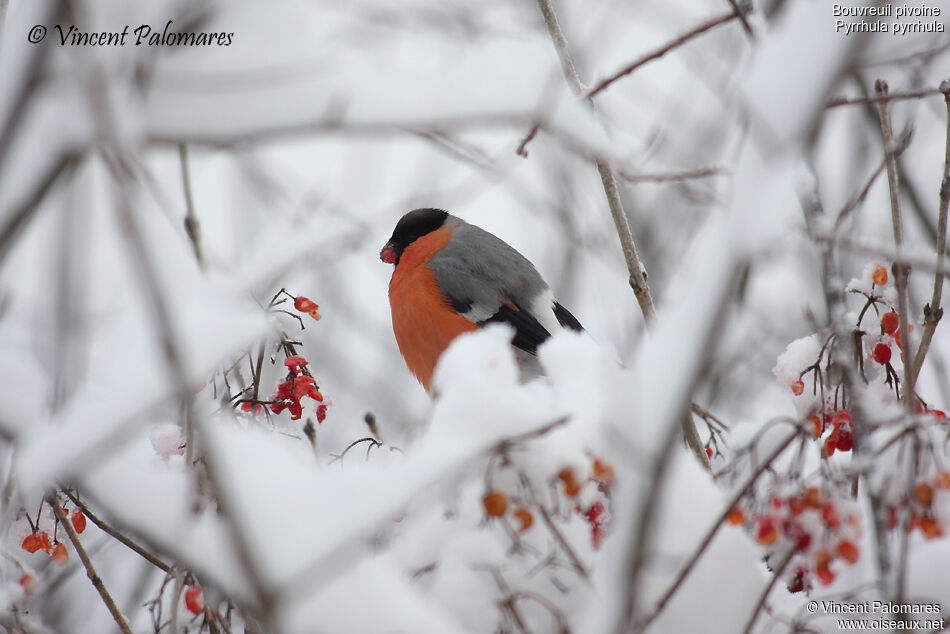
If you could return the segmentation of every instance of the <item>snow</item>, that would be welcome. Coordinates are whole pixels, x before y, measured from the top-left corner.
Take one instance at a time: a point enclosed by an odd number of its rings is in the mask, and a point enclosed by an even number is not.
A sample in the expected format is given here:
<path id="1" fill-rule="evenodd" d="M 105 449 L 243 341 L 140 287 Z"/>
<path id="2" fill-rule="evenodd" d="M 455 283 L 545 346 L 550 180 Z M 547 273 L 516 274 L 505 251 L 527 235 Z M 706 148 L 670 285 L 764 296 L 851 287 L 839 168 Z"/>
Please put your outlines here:
<path id="1" fill-rule="evenodd" d="M 860 108 L 823 110 L 830 96 L 858 92 L 839 73 L 850 66 L 866 80 L 879 72 L 898 90 L 936 87 L 947 55 L 866 66 L 933 45 L 930 40 L 839 36 L 826 3 L 802 0 L 769 17 L 755 6 L 752 41 L 737 22 L 716 28 L 611 86 L 590 106 L 569 91 L 536 7 L 529 3 L 412 0 L 397 6 L 377 0 L 338 4 L 285 0 L 265 5 L 247 0 L 211 8 L 193 29 L 235 32 L 231 47 L 38 48 L 25 40 L 50 3 L 13 3 L 0 29 L 0 126 L 25 80 L 37 86 L 0 162 L 0 237 L 21 211 L 29 219 L 0 249 L 1 624 L 13 611 L 31 629 L 105 631 L 113 622 L 74 555 L 61 573 L 44 554 L 18 548 L 32 521 L 52 532 L 52 514 L 38 502 L 49 487 L 73 487 L 102 518 L 202 584 L 212 610 L 236 602 L 231 631 L 242 630 L 241 609 L 263 619 L 269 631 L 517 632 L 513 605 L 528 631 L 610 632 L 623 607 L 638 513 L 646 494 L 658 493 L 637 600 L 640 616 L 648 615 L 709 530 L 717 534 L 648 631 L 741 631 L 770 576 L 760 559 L 770 552 L 741 527 L 714 525 L 733 495 L 821 397 L 787 389 L 820 352 L 826 315 L 816 246 L 803 231 L 800 192 L 818 191 L 832 221 L 880 161 L 880 132 L 862 122 Z M 406 370 L 391 333 L 386 288 L 391 268 L 378 261 L 378 250 L 402 212 L 439 205 L 502 237 L 530 258 L 588 331 L 555 333 L 537 352 L 543 375 L 524 382 L 502 325 L 459 338 L 440 360 L 431 399 Z M 725 8 L 716 2 L 591 3 L 569 0 L 556 6 L 579 72 L 589 85 Z M 749 490 L 749 503 L 795 494 L 805 478 L 829 485 L 855 467 L 872 469 L 868 482 L 894 504 L 907 492 L 907 447 L 896 445 L 860 465 L 847 454 L 821 459 L 821 441 L 806 441 L 799 461 L 796 441 Z M 149 605 L 169 616 L 174 581 L 92 524 L 80 538 L 136 632 L 154 631 Z M 646 329 L 631 290 L 592 155 L 633 174 L 723 165 L 716 178 L 619 186 L 659 309 L 656 323 Z M 233 412 L 228 400 L 249 396 L 259 345 L 265 344 L 259 395 L 269 396 L 286 376 L 278 338 L 292 339 L 332 407 L 311 445 L 301 419 Z M 835 250 L 842 286 L 894 298 L 893 284 L 871 288 L 869 274 L 892 254 L 886 185 L 881 178 L 841 232 L 864 251 Z M 931 212 L 941 175 L 945 117 L 938 97 L 894 104 L 895 127 L 912 123 L 918 132 L 902 159 Z M 192 15 L 175 1 L 133 6 L 120 0 L 85 0 L 72 7 L 90 29 L 116 29 L 125 23 L 184 26 Z M 947 602 L 946 539 L 924 540 L 916 530 L 909 539 L 908 594 Z M 726 420 L 712 479 L 678 443 L 680 421 L 692 401 Z M 877 451 L 908 422 L 879 364 L 864 362 L 868 386 L 852 396 L 885 432 L 871 437 Z M 862 549 L 857 566 L 835 562 L 836 582 L 807 598 L 835 597 L 873 582 L 875 546 L 861 482 L 860 526 L 843 529 Z M 772 591 L 753 631 L 777 631 L 802 614 L 804 596 L 785 592 L 786 574 Z M 947 346 L 939 328 L 917 390 L 932 408 L 942 403 Z M 178 142 L 185 143 L 205 262 L 197 264 L 187 232 Z M 320 323 L 265 308 L 281 287 L 321 304 Z M 532 512 L 533 527 L 520 534 L 514 515 L 488 519 L 482 499 L 489 490 Z M 36 204 L 37 189 L 62 156 L 81 150 L 84 158 Z M 907 251 L 930 261 L 933 250 L 916 216 L 906 214 Z M 596 549 L 587 510 L 601 502 L 610 521 L 604 544 Z M 924 443 L 941 448 L 943 427 L 931 416 L 913 420 Z M 196 463 L 186 465 L 183 396 L 190 402 Z M 932 280 L 915 266 L 911 306 L 927 298 Z M 543 123 L 526 160 L 513 152 L 535 121 Z M 127 203 L 145 244 L 132 245 L 119 204 Z M 883 341 L 870 309 L 862 324 L 865 347 Z M 50 53 L 40 78 L 23 74 L 29 54 Z M 949 493 L 940 491 L 928 513 L 950 522 Z M 18 579 L 25 569 L 38 576 L 37 592 L 24 597 Z M 610 485 L 591 480 L 596 460 L 614 469 Z M 862 298 L 849 292 L 844 318 L 854 326 Z M 567 469 L 582 481 L 575 497 L 557 476 Z M 914 477 L 932 478 L 943 464 L 927 459 Z M 365 415 L 374 416 L 383 445 L 370 442 Z M 155 287 L 140 273 L 143 260 L 155 271 Z M 651 478 L 659 458 L 667 469 L 661 482 Z M 168 312 L 166 339 L 155 297 Z M 696 417 L 703 443 L 714 433 Z M 274 600 L 260 615 L 262 590 Z"/>

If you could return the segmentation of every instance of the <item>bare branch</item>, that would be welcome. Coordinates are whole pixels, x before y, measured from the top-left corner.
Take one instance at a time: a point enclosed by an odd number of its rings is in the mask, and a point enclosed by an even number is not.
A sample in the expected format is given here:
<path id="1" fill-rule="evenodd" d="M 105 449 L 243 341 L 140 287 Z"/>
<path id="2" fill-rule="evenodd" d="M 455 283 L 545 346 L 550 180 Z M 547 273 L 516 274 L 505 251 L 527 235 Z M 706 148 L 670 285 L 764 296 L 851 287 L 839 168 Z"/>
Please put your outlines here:
<path id="1" fill-rule="evenodd" d="M 938 218 L 937 225 L 937 262 L 938 268 L 947 254 L 947 240 L 948 206 L 950 202 L 950 79 L 941 83 L 940 87 L 944 94 L 947 111 L 947 133 L 945 145 L 945 158 L 944 173 L 940 189 Z M 918 376 L 932 340 L 937 325 L 943 313 L 941 305 L 944 276 L 939 270 L 935 273 L 933 293 L 931 300 L 924 310 L 925 325 L 918 349 L 913 361 L 912 373 L 914 377 Z"/>
<path id="2" fill-rule="evenodd" d="M 132 634 L 131 630 L 110 594 L 96 571 L 77 534 L 71 523 L 60 506 L 54 491 L 50 491 L 47 495 L 47 500 L 52 509 L 55 516 L 64 529 L 84 567 L 88 577 L 99 594 L 120 630 L 125 634 Z"/>
<path id="3" fill-rule="evenodd" d="M 598 83 L 583 96 L 590 98 L 594 97 L 618 80 L 632 73 L 642 66 L 663 56 L 694 38 L 736 18 L 742 18 L 748 10 L 738 6 L 735 2 L 731 2 L 734 9 L 724 14 L 711 18 L 657 49 L 628 64 Z"/>
<path id="4" fill-rule="evenodd" d="M 903 400 L 905 408 L 912 413 L 914 408 L 915 378 L 913 371 L 913 361 L 912 342 L 910 341 L 908 323 L 909 316 L 907 290 L 909 267 L 902 263 L 894 263 L 893 268 L 898 299 L 897 311 L 900 325 L 899 329 L 903 350 L 904 389 Z M 900 187 L 897 173 L 894 142 L 889 113 L 889 101 L 885 100 L 877 103 L 883 138 L 891 206 L 891 212 L 895 246 L 898 252 L 902 251 L 903 233 L 900 203 Z M 878 95 L 885 96 L 888 92 L 887 83 L 878 79 L 875 84 L 875 90 Z"/>

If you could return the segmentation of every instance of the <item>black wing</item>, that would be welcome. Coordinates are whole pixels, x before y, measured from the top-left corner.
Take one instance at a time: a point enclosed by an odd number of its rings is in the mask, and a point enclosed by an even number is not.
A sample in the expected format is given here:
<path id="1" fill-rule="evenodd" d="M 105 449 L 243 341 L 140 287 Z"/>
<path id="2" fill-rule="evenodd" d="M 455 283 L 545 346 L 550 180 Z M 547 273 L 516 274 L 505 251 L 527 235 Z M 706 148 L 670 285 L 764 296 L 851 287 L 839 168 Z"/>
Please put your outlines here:
<path id="1" fill-rule="evenodd" d="M 526 311 L 520 309 L 514 305 L 503 304 L 494 315 L 476 325 L 483 326 L 489 323 L 505 323 L 514 327 L 515 333 L 512 342 L 514 346 L 535 355 L 538 346 L 550 337 L 550 333 L 541 324 L 536 318 Z"/>

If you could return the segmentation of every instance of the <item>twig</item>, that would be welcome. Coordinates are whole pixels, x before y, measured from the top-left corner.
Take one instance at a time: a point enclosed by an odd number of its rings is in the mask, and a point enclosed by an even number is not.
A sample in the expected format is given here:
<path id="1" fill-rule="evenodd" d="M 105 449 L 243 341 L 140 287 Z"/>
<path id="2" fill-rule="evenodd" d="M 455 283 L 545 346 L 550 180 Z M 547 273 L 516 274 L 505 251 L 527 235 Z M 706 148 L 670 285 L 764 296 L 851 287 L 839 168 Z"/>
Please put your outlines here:
<path id="1" fill-rule="evenodd" d="M 99 594 L 120 630 L 125 634 L 133 634 L 113 599 L 95 569 L 73 527 L 60 506 L 54 490 L 47 493 L 47 500 L 53 511 L 55 516 L 64 529 L 84 567 L 88 577 Z"/>
<path id="2" fill-rule="evenodd" d="M 710 19 L 655 50 L 628 64 L 611 75 L 599 82 L 583 96 L 590 98 L 594 97 L 618 80 L 630 74 L 642 66 L 663 56 L 672 50 L 684 44 L 690 40 L 720 25 L 728 22 L 738 17 L 743 17 L 746 11 L 738 6 L 733 2 L 733 10 Z"/>
<path id="3" fill-rule="evenodd" d="M 824 107 L 827 109 L 851 105 L 876 104 L 886 103 L 897 100 L 913 99 L 926 97 L 941 94 L 941 89 L 926 89 L 926 90 L 904 93 L 890 93 L 880 94 L 874 97 L 854 98 L 841 97 L 830 100 Z"/>
<path id="4" fill-rule="evenodd" d="M 868 179 L 861 191 L 839 212 L 834 224 L 833 234 L 837 234 L 840 230 L 844 222 L 857 207 L 862 204 L 869 192 L 872 186 L 879 176 L 886 169 L 887 161 L 886 156 L 877 168 Z M 899 155 L 903 153 L 909 145 L 912 137 L 912 128 L 907 128 L 900 138 L 894 150 L 894 155 Z"/>
<path id="5" fill-rule="evenodd" d="M 191 183 L 187 149 L 187 145 L 183 143 L 179 145 L 179 152 L 183 186 L 186 208 L 186 213 L 184 224 L 186 232 L 191 242 L 199 266 L 204 267 L 203 251 L 201 245 L 201 239 L 200 228 L 195 211 Z"/>
<path id="6" fill-rule="evenodd" d="M 904 406 L 909 412 L 914 412 L 915 377 L 913 373 L 913 364 L 912 343 L 909 339 L 907 290 L 909 267 L 902 263 L 894 263 L 893 268 L 898 299 L 899 329 L 903 351 L 904 389 L 903 398 Z M 902 250 L 903 234 L 900 204 L 900 188 L 896 167 L 895 148 L 889 113 L 889 102 L 885 100 L 878 103 L 878 107 L 884 146 L 891 206 L 891 212 L 895 246 L 898 252 Z M 875 92 L 881 96 L 886 96 L 888 92 L 887 83 L 878 79 L 875 83 Z"/>
<path id="7" fill-rule="evenodd" d="M 948 208 L 950 204 L 950 79 L 941 83 L 940 88 L 944 95 L 947 111 L 947 134 L 945 146 L 945 162 L 943 179 L 941 183 L 939 201 L 937 245 L 936 244 L 938 266 L 946 256 L 947 240 Z M 914 377 L 918 376 L 932 340 L 937 324 L 942 316 L 941 300 L 944 277 L 941 271 L 936 271 L 934 279 L 934 287 L 931 301 L 924 309 L 925 325 L 918 349 L 913 361 L 912 373 Z"/>
<path id="8" fill-rule="evenodd" d="M 67 489 L 63 489 L 63 493 L 67 496 L 74 505 L 82 511 L 85 516 L 104 532 L 138 554 L 151 564 L 157 567 L 167 574 L 172 568 L 160 560 L 144 548 L 101 519 L 90 510 L 89 507 Z"/>
<path id="9" fill-rule="evenodd" d="M 482 569 L 491 573 L 499 589 L 504 596 L 501 604 L 511 617 L 519 631 L 523 634 L 528 634 L 528 630 L 526 624 L 517 607 L 515 601 L 516 596 L 511 590 L 503 576 L 497 567 L 493 566 L 477 564 L 473 567 Z"/>
<path id="10" fill-rule="evenodd" d="M 786 553 L 773 573 L 769 582 L 763 590 L 749 619 L 744 630 L 744 634 L 749 634 L 757 618 L 763 607 L 768 596 L 781 576 L 796 552 L 795 545 L 790 545 Z"/>
<path id="11" fill-rule="evenodd" d="M 678 574 L 668 589 L 660 599 L 652 613 L 639 624 L 643 630 L 659 615 L 693 569 L 701 556 L 726 520 L 729 514 L 739 503 L 744 496 L 754 485 L 760 476 L 771 464 L 789 445 L 795 438 L 800 436 L 800 431 L 796 431 L 777 446 L 759 465 L 746 481 L 744 485 L 736 492 L 708 530 L 705 536 L 687 561 L 686 565 Z"/>

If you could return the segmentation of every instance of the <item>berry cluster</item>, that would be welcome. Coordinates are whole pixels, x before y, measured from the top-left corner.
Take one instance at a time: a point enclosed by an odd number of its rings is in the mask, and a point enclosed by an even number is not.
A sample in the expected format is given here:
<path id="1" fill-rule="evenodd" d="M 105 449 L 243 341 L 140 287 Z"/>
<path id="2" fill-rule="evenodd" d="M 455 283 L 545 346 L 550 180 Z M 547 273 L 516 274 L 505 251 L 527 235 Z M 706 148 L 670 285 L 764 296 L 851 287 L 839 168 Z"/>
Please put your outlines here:
<path id="1" fill-rule="evenodd" d="M 22 541 L 20 545 L 23 551 L 33 554 L 41 550 L 50 556 L 55 563 L 61 566 L 66 564 L 69 559 L 69 554 L 65 544 L 57 539 L 54 532 L 54 538 L 50 537 L 49 531 L 40 529 L 37 525 L 31 524 L 31 531 Z M 64 505 L 63 509 L 67 514 L 74 529 L 78 533 L 82 533 L 86 528 L 86 517 L 80 509 L 74 509 L 70 515 Z M 21 578 L 21 584 L 26 588 Z"/>
<path id="2" fill-rule="evenodd" d="M 284 364 L 288 369 L 289 374 L 287 379 L 278 385 L 270 406 L 271 410 L 274 414 L 279 414 L 285 409 L 290 411 L 292 420 L 297 420 L 301 418 L 303 410 L 301 399 L 306 396 L 317 402 L 316 415 L 319 424 L 326 418 L 327 405 L 323 403 L 324 397 L 317 387 L 313 377 L 305 373 L 303 368 L 309 363 L 303 356 L 291 356 L 284 359 Z"/>
<path id="3" fill-rule="evenodd" d="M 734 508 L 727 515 L 726 522 L 732 525 L 749 527 L 758 543 L 777 552 L 791 546 L 795 551 L 789 567 L 792 572 L 788 588 L 792 593 L 810 587 L 810 579 L 815 578 L 823 585 L 829 585 L 836 577 L 831 565 L 838 560 L 850 566 L 858 561 L 861 552 L 855 542 L 860 536 L 859 517 L 851 502 L 831 499 L 814 486 L 784 498 L 773 496 L 766 507 L 755 512 Z"/>
<path id="4" fill-rule="evenodd" d="M 578 477 L 573 467 L 564 467 L 557 474 L 554 480 L 556 491 L 564 496 L 571 513 L 582 517 L 589 525 L 591 533 L 591 543 L 595 549 L 599 549 L 608 532 L 610 515 L 608 510 L 609 498 L 609 485 L 614 481 L 614 469 L 610 464 L 599 458 L 592 459 L 590 475 L 582 479 Z M 486 518 L 497 519 L 509 516 L 516 523 L 514 527 L 516 533 L 520 535 L 531 529 L 534 524 L 534 513 L 527 507 L 531 505 L 514 495 L 514 503 L 508 494 L 499 490 L 489 490 L 483 496 L 481 501 Z"/>

